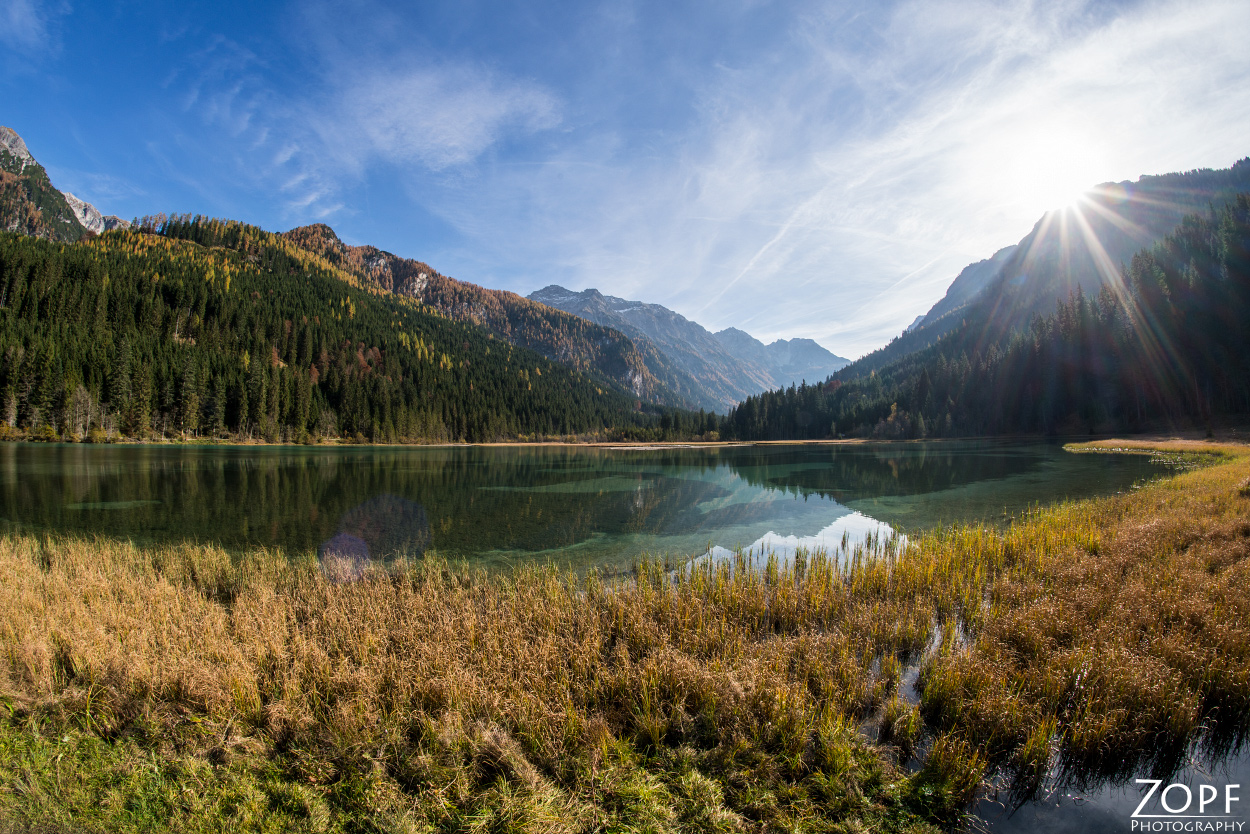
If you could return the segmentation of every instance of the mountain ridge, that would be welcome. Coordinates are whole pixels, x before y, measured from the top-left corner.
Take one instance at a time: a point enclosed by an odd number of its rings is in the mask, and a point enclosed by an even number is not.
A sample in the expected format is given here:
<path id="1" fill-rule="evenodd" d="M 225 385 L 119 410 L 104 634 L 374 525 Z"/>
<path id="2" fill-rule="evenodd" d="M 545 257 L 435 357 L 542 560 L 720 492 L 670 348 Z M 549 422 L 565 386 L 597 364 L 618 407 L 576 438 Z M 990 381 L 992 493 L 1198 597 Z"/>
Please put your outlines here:
<path id="1" fill-rule="evenodd" d="M 676 370 L 649 344 L 636 345 L 625 335 L 504 291 L 492 290 L 444 276 L 424 262 L 403 258 L 371 246 L 352 247 L 342 242 L 328 225 L 315 224 L 286 232 L 282 239 L 321 259 L 341 276 L 384 292 L 415 299 L 434 312 L 482 329 L 510 344 L 535 350 L 539 355 L 569 367 L 572 371 L 599 374 L 604 381 L 630 393 L 639 400 L 679 409 L 693 405 L 694 383 Z M 111 231 L 129 229 L 131 224 L 115 216 L 104 216 L 95 206 L 70 193 L 57 190 L 20 135 L 6 126 L 0 130 L 0 226 L 9 231 L 68 244 Z M 188 216 L 171 218 L 161 214 L 143 219 L 142 231 L 178 229 L 197 238 L 209 234 L 199 224 L 219 230 L 235 222 Z"/>
<path id="2" fill-rule="evenodd" d="M 688 383 L 648 346 L 637 346 L 626 334 L 602 327 L 504 290 L 495 290 L 445 276 L 424 262 L 399 256 L 370 245 L 353 246 L 342 242 L 332 228 L 325 224 L 313 224 L 286 231 L 282 237 L 385 291 L 416 299 L 453 319 L 484 327 L 505 341 L 537 351 L 545 357 L 582 371 L 595 370 L 618 382 L 641 399 L 681 408 L 692 404 Z"/>
<path id="3" fill-rule="evenodd" d="M 1025 327 L 1008 327 L 1020 308 L 1002 313 L 998 295 L 969 306 L 953 329 L 924 348 L 883 360 L 866 372 L 865 361 L 821 386 L 770 392 L 751 398 L 727 417 L 724 433 L 741 440 L 799 440 L 845 435 L 882 439 L 1019 434 L 1061 436 L 1189 429 L 1241 423 L 1250 412 L 1250 352 L 1246 351 L 1250 317 L 1250 192 L 1242 192 L 1218 208 L 1186 215 L 1165 238 L 1132 254 L 1113 287 L 1104 285 L 1097 295 L 1086 293 L 1082 282 L 1047 315 L 1033 314 Z M 1011 283 L 1010 273 L 989 289 L 996 291 Z"/>
<path id="4" fill-rule="evenodd" d="M 645 342 L 667 358 L 700 389 L 699 400 L 703 408 L 723 413 L 749 391 L 735 375 L 734 363 L 710 333 L 697 324 L 662 306 L 605 295 L 596 289 L 575 292 L 557 285 L 549 285 L 530 294 L 527 298 L 598 324 L 621 331 L 636 341 Z M 748 373 L 759 373 L 759 369 L 749 369 Z"/>
<path id="5" fill-rule="evenodd" d="M 1227 205 L 1239 192 L 1250 191 L 1250 158 L 1244 158 L 1225 169 L 1203 169 L 1142 176 L 1135 181 L 1105 183 L 1090 190 L 1074 207 L 1046 212 L 1018 243 L 1002 248 L 991 257 L 965 267 L 917 328 L 910 328 L 885 345 L 839 370 L 837 378 L 843 381 L 873 373 L 910 354 L 927 349 L 970 317 L 984 323 L 987 343 L 1026 325 L 1033 316 L 1049 314 L 1079 289 L 1095 298 L 1103 286 L 1117 278 L 1135 254 L 1165 239 L 1186 216 Z"/>
<path id="6" fill-rule="evenodd" d="M 734 344 L 736 351 L 750 351 L 753 356 L 762 347 L 761 355 L 765 364 L 773 369 L 775 387 L 787 387 L 805 382 L 812 384 L 824 381 L 830 374 L 849 364 L 850 360 L 832 353 L 814 340 L 802 337 L 788 339 L 777 339 L 767 344 L 736 328 L 729 327 L 717 332 L 715 336 L 724 344 Z"/>

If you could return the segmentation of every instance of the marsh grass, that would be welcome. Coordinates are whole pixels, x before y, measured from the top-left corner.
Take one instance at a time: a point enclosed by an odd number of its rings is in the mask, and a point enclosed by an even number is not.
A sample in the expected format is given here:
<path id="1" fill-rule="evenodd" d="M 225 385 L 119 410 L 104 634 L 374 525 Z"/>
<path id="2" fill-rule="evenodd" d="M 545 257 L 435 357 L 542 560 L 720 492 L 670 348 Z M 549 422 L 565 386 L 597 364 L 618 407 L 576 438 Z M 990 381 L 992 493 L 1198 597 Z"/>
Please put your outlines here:
<path id="1" fill-rule="evenodd" d="M 969 802 L 991 774 L 1007 774 L 1025 796 L 1057 771 L 1080 779 L 1167 769 L 1196 744 L 1225 749 L 1242 742 L 1250 713 L 1249 501 L 1242 494 L 1250 466 L 1235 446 L 1223 462 L 1119 497 L 1032 511 L 1003 532 L 965 525 L 841 554 L 800 554 L 792 563 L 706 562 L 679 571 L 644 562 L 629 576 L 611 578 L 528 568 L 504 575 L 473 574 L 434 560 L 367 569 L 355 582 L 327 575 L 314 560 L 261 550 L 237 558 L 211 546 L 136 547 L 124 542 L 11 536 L 0 539 L 0 816 L 24 827 L 65 825 L 71 830 L 624 831 L 920 830 L 960 825 Z M 901 697 L 902 670 L 920 663 L 918 706 Z M 920 766 L 910 774 L 900 765 L 915 754 Z M 876 726 L 875 742 L 858 729 Z"/>

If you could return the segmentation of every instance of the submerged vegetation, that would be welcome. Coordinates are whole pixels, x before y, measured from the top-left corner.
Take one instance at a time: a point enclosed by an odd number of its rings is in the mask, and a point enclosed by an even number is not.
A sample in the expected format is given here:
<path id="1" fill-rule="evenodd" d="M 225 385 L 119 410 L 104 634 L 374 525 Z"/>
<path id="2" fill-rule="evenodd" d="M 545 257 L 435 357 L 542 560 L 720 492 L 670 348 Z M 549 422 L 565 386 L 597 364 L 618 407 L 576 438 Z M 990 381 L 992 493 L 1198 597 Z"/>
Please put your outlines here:
<path id="1" fill-rule="evenodd" d="M 808 554 L 755 572 L 726 561 L 675 571 L 647 563 L 620 580 L 534 569 L 486 577 L 430 560 L 355 571 L 262 550 L 237 558 L 209 545 L 142 548 L 113 541 L 10 536 L 0 539 L 0 817 L 22 827 L 83 830 L 534 831 L 919 831 L 960 826 L 970 799 L 990 780 L 1008 780 L 1022 797 L 1054 778 L 1119 778 L 1171 770 L 1196 745 L 1218 752 L 1241 744 L 1250 722 L 1250 499 L 1250 455 L 1241 447 L 1220 447 L 1221 462 L 1120 496 L 1035 510 L 1004 531 L 962 525 L 857 554 Z M 919 666 L 919 702 L 904 677 Z"/>

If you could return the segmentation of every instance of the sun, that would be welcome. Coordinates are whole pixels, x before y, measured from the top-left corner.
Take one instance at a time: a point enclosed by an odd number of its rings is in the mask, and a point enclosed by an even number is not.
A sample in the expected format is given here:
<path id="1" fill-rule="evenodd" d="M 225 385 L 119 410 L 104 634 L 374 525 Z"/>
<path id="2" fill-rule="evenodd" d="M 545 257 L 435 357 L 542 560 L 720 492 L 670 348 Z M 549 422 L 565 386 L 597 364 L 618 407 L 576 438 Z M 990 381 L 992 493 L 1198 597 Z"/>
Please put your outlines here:
<path id="1" fill-rule="evenodd" d="M 1020 126 L 1007 132 L 988 145 L 983 162 L 1001 200 L 1014 204 L 1032 216 L 1074 205 L 1093 187 L 1106 179 L 1101 143 L 1086 131 L 1070 125 L 1044 122 Z"/>

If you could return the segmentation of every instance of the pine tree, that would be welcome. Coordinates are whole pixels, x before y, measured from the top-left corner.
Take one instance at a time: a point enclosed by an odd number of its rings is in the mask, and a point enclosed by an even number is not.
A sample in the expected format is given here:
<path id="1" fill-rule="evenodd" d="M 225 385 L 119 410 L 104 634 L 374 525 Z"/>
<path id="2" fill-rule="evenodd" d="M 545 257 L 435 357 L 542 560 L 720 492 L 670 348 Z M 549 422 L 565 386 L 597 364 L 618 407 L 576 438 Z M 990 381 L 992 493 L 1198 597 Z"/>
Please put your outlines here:
<path id="1" fill-rule="evenodd" d="M 194 434 L 199 430 L 200 412 L 200 403 L 198 369 L 192 355 L 189 352 L 185 360 L 179 387 L 178 410 L 179 430 L 184 434 Z"/>

